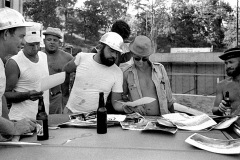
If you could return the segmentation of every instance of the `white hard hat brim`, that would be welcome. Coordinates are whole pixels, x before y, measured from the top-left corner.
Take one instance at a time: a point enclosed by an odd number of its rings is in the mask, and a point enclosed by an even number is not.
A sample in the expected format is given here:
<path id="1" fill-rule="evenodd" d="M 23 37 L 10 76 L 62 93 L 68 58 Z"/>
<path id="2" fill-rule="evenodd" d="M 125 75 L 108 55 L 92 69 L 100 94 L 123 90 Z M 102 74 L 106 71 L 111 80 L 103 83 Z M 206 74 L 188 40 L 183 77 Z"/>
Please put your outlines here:
<path id="1" fill-rule="evenodd" d="M 9 28 L 23 27 L 29 27 L 33 26 L 32 23 L 26 22 L 25 23 L 17 24 L 16 24 L 9 26 L 4 27 L 0 27 L 0 30 L 11 29 Z"/>

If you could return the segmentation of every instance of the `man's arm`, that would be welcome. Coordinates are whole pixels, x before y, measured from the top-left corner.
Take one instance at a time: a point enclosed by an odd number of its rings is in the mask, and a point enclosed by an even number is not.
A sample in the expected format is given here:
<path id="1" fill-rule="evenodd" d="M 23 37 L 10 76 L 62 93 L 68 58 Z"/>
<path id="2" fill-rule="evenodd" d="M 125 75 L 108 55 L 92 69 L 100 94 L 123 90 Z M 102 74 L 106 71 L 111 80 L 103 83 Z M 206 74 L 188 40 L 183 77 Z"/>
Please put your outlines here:
<path id="1" fill-rule="evenodd" d="M 9 102 L 18 103 L 24 101 L 28 99 L 32 100 L 36 100 L 44 93 L 42 92 L 38 92 L 34 90 L 26 92 L 15 92 L 14 89 L 15 88 L 18 81 L 19 80 L 20 72 L 19 68 L 17 64 L 14 60 L 11 59 L 10 58 L 6 64 L 5 68 L 6 80 L 6 87 L 5 94 L 4 94 Z"/>
<path id="2" fill-rule="evenodd" d="M 125 112 L 123 108 L 123 104 L 120 102 L 123 102 L 122 97 L 122 93 L 120 93 L 112 92 L 112 96 L 111 99 L 112 105 L 116 111 L 121 112 L 125 113 L 123 112 Z"/>
<path id="3" fill-rule="evenodd" d="M 212 107 L 212 111 L 214 115 L 218 115 L 222 116 L 223 115 L 225 106 L 222 104 L 226 101 L 223 100 L 224 98 L 222 93 L 223 87 L 221 82 L 217 85 L 216 90 L 216 95 L 213 108 Z"/>
<path id="4" fill-rule="evenodd" d="M 65 106 L 68 100 L 70 92 L 70 73 L 67 73 L 66 71 L 66 77 L 64 82 L 61 86 L 61 88 L 63 96 L 63 105 Z M 66 54 L 66 58 L 64 59 L 67 59 L 67 63 L 71 61 L 73 58 L 73 56 L 67 53 Z"/>
<path id="5" fill-rule="evenodd" d="M 14 122 L 13 122 L 2 117 L 0 117 L 0 132 L 1 134 L 10 135 L 21 135 L 25 133 L 27 133 L 33 131 L 36 127 L 36 123 L 32 120 L 28 119 L 24 119 Z"/>
<path id="6" fill-rule="evenodd" d="M 9 119 L 8 114 L 9 112 L 6 99 L 4 95 L 2 97 L 2 117 L 8 119 Z"/>
<path id="7" fill-rule="evenodd" d="M 66 73 L 70 73 L 69 74 L 76 71 L 77 65 L 76 66 L 75 61 L 76 57 L 73 58 L 73 59 L 66 64 L 64 66 L 62 70 L 66 72 Z"/>

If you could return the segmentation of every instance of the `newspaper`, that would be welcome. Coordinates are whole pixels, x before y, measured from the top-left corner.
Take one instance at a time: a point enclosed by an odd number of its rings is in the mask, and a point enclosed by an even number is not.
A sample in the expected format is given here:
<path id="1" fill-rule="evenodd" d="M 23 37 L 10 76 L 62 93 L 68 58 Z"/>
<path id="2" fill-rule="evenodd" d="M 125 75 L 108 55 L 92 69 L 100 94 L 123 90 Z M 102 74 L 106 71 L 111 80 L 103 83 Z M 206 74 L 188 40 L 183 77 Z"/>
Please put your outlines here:
<path id="1" fill-rule="evenodd" d="M 88 128 L 97 127 L 97 120 L 96 116 L 97 112 L 95 111 L 87 113 L 76 113 L 69 115 L 69 121 L 58 125 L 58 127 L 84 127 Z M 119 125 L 119 122 L 123 121 L 126 117 L 126 115 L 120 115 L 112 114 L 108 114 L 107 117 L 107 125 L 110 126 Z"/>
<path id="2" fill-rule="evenodd" d="M 121 125 L 123 129 L 130 130 L 146 131 L 150 130 L 154 130 L 168 132 L 174 134 L 177 132 L 177 128 L 175 126 L 173 127 L 169 127 L 165 125 L 162 125 L 158 123 L 158 119 L 161 117 L 152 116 L 148 116 L 144 117 L 138 113 L 132 113 L 134 114 L 129 114 L 124 121 L 120 122 Z"/>
<path id="3" fill-rule="evenodd" d="M 170 113 L 172 114 L 168 114 L 162 115 L 162 117 L 171 122 L 175 125 L 178 129 L 189 130 L 197 131 L 209 128 L 210 127 L 215 126 L 217 123 L 211 118 L 206 114 L 199 115 L 195 116 L 190 116 L 184 113 Z"/>
<path id="4" fill-rule="evenodd" d="M 185 141 L 185 142 L 190 144 L 201 149 L 206 150 L 210 152 L 212 152 L 222 154 L 240 154 L 240 139 L 230 140 L 225 140 L 215 139 L 207 137 L 204 136 L 197 133 L 194 133 L 194 134 L 188 137 Z"/>
<path id="5" fill-rule="evenodd" d="M 227 118 L 223 119 L 222 121 L 215 126 L 214 125 L 214 129 L 226 129 L 227 128 L 236 121 L 237 121 L 239 117 L 237 116 L 233 116 L 235 117 Z"/>

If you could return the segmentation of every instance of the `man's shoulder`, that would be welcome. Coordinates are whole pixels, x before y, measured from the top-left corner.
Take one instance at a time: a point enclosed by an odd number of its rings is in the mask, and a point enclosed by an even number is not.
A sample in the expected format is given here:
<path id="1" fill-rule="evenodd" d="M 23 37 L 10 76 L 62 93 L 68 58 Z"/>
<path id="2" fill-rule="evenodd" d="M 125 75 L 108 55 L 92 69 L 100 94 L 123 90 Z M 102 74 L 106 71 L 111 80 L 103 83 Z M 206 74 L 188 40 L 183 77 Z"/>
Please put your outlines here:
<path id="1" fill-rule="evenodd" d="M 122 72 L 124 73 L 128 73 L 128 72 L 132 71 L 133 67 L 133 64 L 128 66 L 124 68 L 123 68 Z"/>
<path id="2" fill-rule="evenodd" d="M 62 56 L 68 59 L 70 58 L 71 59 L 74 57 L 69 53 L 62 50 L 58 50 L 60 51 L 58 52 L 60 56 Z"/>

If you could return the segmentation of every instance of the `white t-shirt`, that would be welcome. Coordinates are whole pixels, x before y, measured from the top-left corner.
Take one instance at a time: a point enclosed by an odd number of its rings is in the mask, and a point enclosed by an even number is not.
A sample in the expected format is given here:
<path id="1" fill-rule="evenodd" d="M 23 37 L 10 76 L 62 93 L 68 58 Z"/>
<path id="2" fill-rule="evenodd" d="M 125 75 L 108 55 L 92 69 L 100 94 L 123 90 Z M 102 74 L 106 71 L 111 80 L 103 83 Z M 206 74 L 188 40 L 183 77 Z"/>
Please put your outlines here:
<path id="1" fill-rule="evenodd" d="M 26 92 L 32 90 L 40 91 L 41 87 L 41 79 L 47 76 L 49 76 L 49 73 L 47 61 L 47 56 L 44 52 L 38 51 L 39 61 L 36 63 L 31 62 L 24 54 L 21 50 L 18 54 L 10 58 L 13 59 L 17 63 L 20 70 L 20 76 L 18 81 L 14 90 L 18 92 Z M 9 118 L 13 120 L 19 120 L 25 118 L 29 118 L 36 119 L 36 115 L 38 110 L 38 100 L 34 101 L 30 100 L 25 100 L 25 101 L 18 103 L 12 103 L 12 106 L 9 113 Z M 43 95 L 44 99 L 45 108 L 47 115 L 49 112 L 49 90 L 45 91 Z"/>
<path id="2" fill-rule="evenodd" d="M 5 91 L 6 83 L 5 71 L 3 62 L 2 61 L 0 57 L 0 116 L 2 116 L 2 97 Z"/>
<path id="3" fill-rule="evenodd" d="M 119 92 L 119 93 L 123 92 L 122 86 L 123 80 L 123 74 L 120 68 L 115 65 L 115 64 L 109 67 L 98 63 L 93 59 L 94 53 L 78 53 L 75 60 L 75 64 L 77 65 L 75 80 L 73 86 L 68 102 L 66 106 L 69 109 L 73 112 L 85 112 L 96 111 L 98 107 L 99 96 L 99 92 L 104 92 L 105 103 L 110 92 Z"/>

